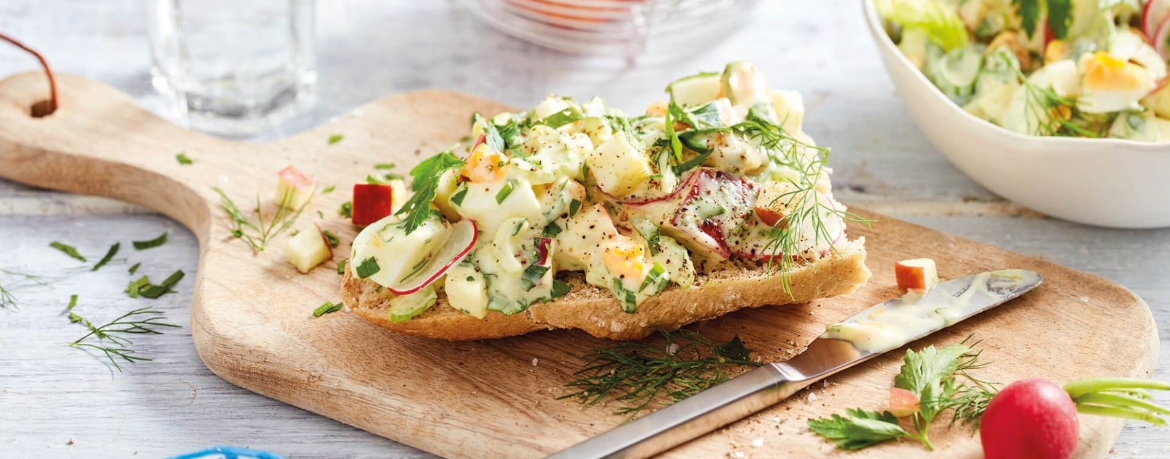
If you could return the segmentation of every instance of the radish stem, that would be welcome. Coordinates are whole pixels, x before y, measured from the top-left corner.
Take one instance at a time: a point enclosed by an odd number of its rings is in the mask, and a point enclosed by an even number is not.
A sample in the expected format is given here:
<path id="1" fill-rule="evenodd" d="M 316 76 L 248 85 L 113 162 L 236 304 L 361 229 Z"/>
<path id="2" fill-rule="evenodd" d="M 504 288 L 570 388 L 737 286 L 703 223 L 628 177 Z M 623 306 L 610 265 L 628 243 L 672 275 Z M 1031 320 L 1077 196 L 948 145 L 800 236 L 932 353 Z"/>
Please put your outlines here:
<path id="1" fill-rule="evenodd" d="M 1149 412 L 1141 411 L 1125 408 L 1109 406 L 1085 405 L 1078 404 L 1076 408 L 1079 413 L 1093 415 L 1097 415 L 1130 419 L 1148 422 L 1155 425 L 1162 426 L 1166 426 L 1166 421 Z"/>
<path id="2" fill-rule="evenodd" d="M 1073 400 L 1079 405 L 1081 404 L 1107 406 L 1112 406 L 1131 409 L 1142 410 L 1163 414 L 1170 414 L 1170 409 L 1165 408 L 1150 402 L 1136 398 L 1123 395 L 1104 393 L 1090 393 Z"/>
<path id="3" fill-rule="evenodd" d="M 1065 391 L 1074 399 L 1089 393 L 1114 390 L 1131 389 L 1143 389 L 1170 390 L 1170 383 L 1154 380 L 1131 378 L 1089 378 L 1077 380 L 1067 383 L 1064 387 Z"/>

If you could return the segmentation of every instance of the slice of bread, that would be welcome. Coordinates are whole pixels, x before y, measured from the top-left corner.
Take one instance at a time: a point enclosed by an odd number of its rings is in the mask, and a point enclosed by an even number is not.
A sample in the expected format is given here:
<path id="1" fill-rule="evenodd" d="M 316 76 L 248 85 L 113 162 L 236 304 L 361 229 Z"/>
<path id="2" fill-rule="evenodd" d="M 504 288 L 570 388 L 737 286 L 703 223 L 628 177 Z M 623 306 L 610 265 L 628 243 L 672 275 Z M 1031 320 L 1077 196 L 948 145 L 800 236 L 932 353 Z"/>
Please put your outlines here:
<path id="1" fill-rule="evenodd" d="M 696 285 L 686 289 L 674 286 L 639 303 L 636 313 L 624 313 L 608 290 L 585 284 L 583 274 L 574 271 L 564 280 L 572 285 L 572 291 L 552 302 L 535 304 L 523 312 L 511 315 L 490 311 L 485 319 L 475 318 L 451 307 L 442 293 L 436 306 L 406 322 L 392 323 L 389 319 L 389 300 L 392 294 L 372 281 L 355 278 L 346 270 L 340 293 L 345 304 L 360 317 L 388 330 L 409 335 L 459 341 L 506 337 L 540 330 L 577 328 L 598 337 L 620 340 L 641 339 L 659 328 L 672 330 L 697 321 L 712 319 L 742 308 L 799 303 L 851 293 L 867 282 L 871 274 L 865 263 L 864 238 L 837 244 L 837 251 L 788 273 L 791 295 L 783 289 L 780 273 L 770 273 L 766 264 L 742 262 L 725 264 L 716 270 L 698 275 Z"/>

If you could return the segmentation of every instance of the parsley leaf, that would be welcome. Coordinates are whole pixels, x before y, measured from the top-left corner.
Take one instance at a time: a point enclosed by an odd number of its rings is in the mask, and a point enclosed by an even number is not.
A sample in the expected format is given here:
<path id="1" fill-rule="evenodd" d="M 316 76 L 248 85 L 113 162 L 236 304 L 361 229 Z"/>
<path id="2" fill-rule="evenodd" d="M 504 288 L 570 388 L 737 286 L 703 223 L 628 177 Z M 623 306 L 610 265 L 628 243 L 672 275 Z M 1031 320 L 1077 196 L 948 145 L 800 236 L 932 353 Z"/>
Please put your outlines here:
<path id="1" fill-rule="evenodd" d="M 435 196 L 440 176 L 447 170 L 459 168 L 465 165 L 464 161 L 455 156 L 450 150 L 446 150 L 421 162 L 409 171 L 412 178 L 411 189 L 415 192 L 395 215 L 407 214 L 403 221 L 405 231 L 408 235 L 429 219 L 433 218 L 434 214 L 431 210 L 430 205 Z"/>
<path id="2" fill-rule="evenodd" d="M 952 377 L 960 364 L 960 357 L 970 351 L 969 347 L 963 344 L 957 344 L 938 349 L 931 345 L 919 352 L 907 349 L 901 372 L 894 379 L 894 386 L 916 393 L 920 400 L 920 414 L 923 422 L 928 425 L 943 407 L 943 402 L 947 399 L 942 382 Z"/>
<path id="3" fill-rule="evenodd" d="M 1048 13 L 1047 22 L 1048 27 L 1056 39 L 1064 39 L 1068 37 L 1070 27 L 1072 20 L 1072 0 L 1046 0 Z"/>
<path id="4" fill-rule="evenodd" d="M 1041 0 L 1012 0 L 1012 4 L 1016 7 L 1017 13 L 1021 19 L 1023 27 L 1028 36 L 1034 36 L 1038 25 L 1042 9 Z"/>
<path id="5" fill-rule="evenodd" d="M 904 437 L 910 435 L 899 426 L 894 415 L 887 411 L 880 413 L 873 411 L 867 411 L 859 409 L 846 409 L 846 417 L 834 413 L 831 418 L 810 419 L 807 424 L 811 430 L 821 436 L 834 441 L 839 448 L 851 450 L 858 450 L 888 440 Z"/>

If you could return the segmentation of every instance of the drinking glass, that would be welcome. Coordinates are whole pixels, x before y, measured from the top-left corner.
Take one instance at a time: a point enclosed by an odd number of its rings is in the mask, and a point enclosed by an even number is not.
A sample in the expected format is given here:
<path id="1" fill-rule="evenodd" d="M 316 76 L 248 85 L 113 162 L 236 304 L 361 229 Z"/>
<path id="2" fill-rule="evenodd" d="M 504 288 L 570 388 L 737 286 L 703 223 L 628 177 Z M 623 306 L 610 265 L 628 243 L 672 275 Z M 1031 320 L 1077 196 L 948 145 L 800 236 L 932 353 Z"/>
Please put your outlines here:
<path id="1" fill-rule="evenodd" d="M 170 102 L 177 117 L 191 128 L 223 135 L 247 136 L 277 125 L 312 106 L 315 101 L 317 75 L 314 50 L 314 0 L 151 0 L 148 6 L 153 85 Z"/>

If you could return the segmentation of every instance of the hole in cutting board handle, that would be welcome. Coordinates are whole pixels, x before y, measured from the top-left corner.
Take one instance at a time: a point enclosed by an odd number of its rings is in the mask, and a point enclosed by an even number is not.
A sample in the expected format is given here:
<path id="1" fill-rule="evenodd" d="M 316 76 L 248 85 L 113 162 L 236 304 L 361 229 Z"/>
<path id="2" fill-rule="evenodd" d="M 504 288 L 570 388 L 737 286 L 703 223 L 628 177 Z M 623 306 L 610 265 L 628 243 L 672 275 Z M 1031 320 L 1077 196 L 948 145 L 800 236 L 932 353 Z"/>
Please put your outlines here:
<path id="1" fill-rule="evenodd" d="M 31 105 L 29 115 L 35 118 L 42 118 L 54 113 L 56 109 L 51 100 L 41 100 Z"/>

